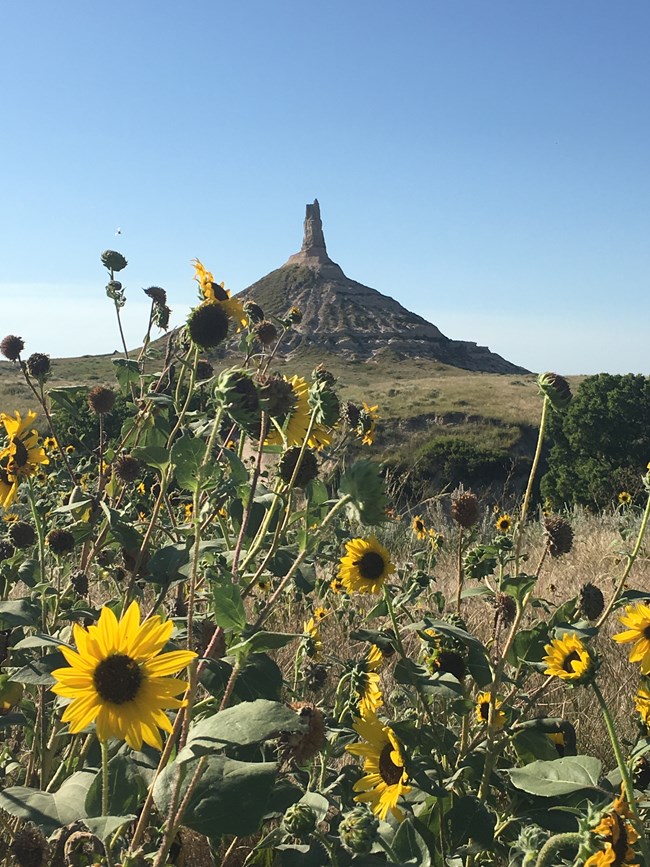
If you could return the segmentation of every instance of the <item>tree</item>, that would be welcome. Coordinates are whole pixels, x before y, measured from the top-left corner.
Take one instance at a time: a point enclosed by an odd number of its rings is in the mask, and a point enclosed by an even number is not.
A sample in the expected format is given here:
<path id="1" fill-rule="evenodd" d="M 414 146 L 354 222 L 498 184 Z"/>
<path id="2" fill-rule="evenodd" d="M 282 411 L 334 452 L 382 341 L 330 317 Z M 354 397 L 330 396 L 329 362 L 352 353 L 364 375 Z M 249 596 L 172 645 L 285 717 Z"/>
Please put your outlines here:
<path id="1" fill-rule="evenodd" d="M 620 491 L 625 490 L 634 495 L 641 491 L 641 478 L 650 459 L 650 379 L 641 375 L 628 374 L 622 375 L 599 374 L 585 379 L 565 414 L 553 413 L 549 423 L 549 436 L 552 443 L 548 460 L 548 471 L 541 481 L 541 494 L 556 508 L 562 505 L 579 504 L 601 508 L 612 503 Z"/>

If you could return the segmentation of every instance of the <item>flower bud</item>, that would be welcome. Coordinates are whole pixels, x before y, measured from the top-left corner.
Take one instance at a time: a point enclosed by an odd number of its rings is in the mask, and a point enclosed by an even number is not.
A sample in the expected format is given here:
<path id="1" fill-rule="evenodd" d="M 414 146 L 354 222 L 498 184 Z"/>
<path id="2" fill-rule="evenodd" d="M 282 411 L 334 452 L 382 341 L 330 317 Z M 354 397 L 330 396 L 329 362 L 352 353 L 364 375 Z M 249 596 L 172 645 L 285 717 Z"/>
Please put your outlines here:
<path id="1" fill-rule="evenodd" d="M 358 806 L 344 816 L 338 830 L 342 845 L 348 852 L 358 855 L 368 855 L 377 836 L 378 820 L 371 811 L 362 806 Z"/>
<path id="2" fill-rule="evenodd" d="M 308 839 L 315 829 L 317 822 L 317 817 L 315 812 L 309 805 L 302 803 L 297 803 L 290 806 L 286 811 L 282 821 L 282 825 L 285 832 L 296 838 L 301 840 Z"/>
<path id="3" fill-rule="evenodd" d="M 546 372 L 538 376 L 538 386 L 541 394 L 548 398 L 551 404 L 555 410 L 562 411 L 566 409 L 572 400 L 572 395 L 568 381 L 564 377 L 552 372 Z"/>

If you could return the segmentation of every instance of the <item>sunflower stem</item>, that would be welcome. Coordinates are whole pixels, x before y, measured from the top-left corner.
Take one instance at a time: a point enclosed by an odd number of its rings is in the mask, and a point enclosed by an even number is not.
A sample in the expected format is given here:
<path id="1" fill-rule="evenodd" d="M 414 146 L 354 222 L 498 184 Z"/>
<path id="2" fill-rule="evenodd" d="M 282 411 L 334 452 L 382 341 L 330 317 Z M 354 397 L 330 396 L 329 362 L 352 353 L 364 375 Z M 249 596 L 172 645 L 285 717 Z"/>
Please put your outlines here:
<path id="1" fill-rule="evenodd" d="M 463 565 L 462 561 L 463 543 L 463 527 L 459 526 L 459 533 L 457 553 L 457 581 L 456 604 L 456 613 L 460 616 L 461 606 L 461 599 L 463 583 Z"/>
<path id="2" fill-rule="evenodd" d="M 102 767 L 102 791 L 101 802 L 102 816 L 108 816 L 108 811 L 109 780 L 108 763 L 109 759 L 108 754 L 108 745 L 106 740 L 100 740 Z"/>
<path id="3" fill-rule="evenodd" d="M 519 563 L 522 540 L 522 536 L 526 520 L 534 482 L 540 460 L 550 402 L 549 398 L 545 394 L 543 402 L 537 444 L 531 468 L 519 518 L 516 529 L 515 558 L 515 574 L 519 573 Z"/>
<path id="4" fill-rule="evenodd" d="M 639 815 L 634 792 L 634 784 L 628 767 L 625 761 L 614 723 L 603 695 L 595 679 L 591 684 L 601 709 L 622 780 L 622 784 L 632 816 L 632 820 L 639 837 L 639 842 L 644 858 L 645 863 L 650 865 L 650 847 L 644 831 L 644 825 Z"/>

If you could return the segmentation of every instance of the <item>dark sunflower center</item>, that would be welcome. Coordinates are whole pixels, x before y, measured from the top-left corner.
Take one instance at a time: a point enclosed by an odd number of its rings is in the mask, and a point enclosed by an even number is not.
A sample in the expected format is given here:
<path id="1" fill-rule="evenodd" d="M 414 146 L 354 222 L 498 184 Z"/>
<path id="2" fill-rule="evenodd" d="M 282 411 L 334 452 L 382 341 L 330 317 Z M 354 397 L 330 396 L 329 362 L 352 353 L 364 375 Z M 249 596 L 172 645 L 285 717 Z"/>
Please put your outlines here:
<path id="1" fill-rule="evenodd" d="M 420 521 L 416 521 L 416 531 L 420 533 L 424 531 L 424 524 Z"/>
<path id="2" fill-rule="evenodd" d="M 28 464 L 28 452 L 23 443 L 20 439 L 15 439 L 14 442 L 15 453 L 13 457 L 13 463 L 18 469 L 23 468 Z"/>
<path id="3" fill-rule="evenodd" d="M 120 705 L 133 700 L 138 693 L 144 677 L 137 662 L 127 655 L 115 654 L 101 661 L 96 668 L 93 675 L 94 685 L 98 693 L 103 700 Z"/>
<path id="4" fill-rule="evenodd" d="M 373 581 L 379 578 L 383 573 L 385 566 L 383 558 L 377 552 L 369 551 L 361 555 L 363 556 L 353 564 L 357 567 L 360 574 L 363 579 Z"/>
<path id="5" fill-rule="evenodd" d="M 482 701 L 479 706 L 479 713 L 482 720 L 487 721 L 489 717 L 489 713 L 490 701 Z"/>
<path id="6" fill-rule="evenodd" d="M 403 772 L 403 768 L 395 764 L 390 756 L 393 751 L 393 747 L 391 743 L 387 743 L 382 750 L 379 759 L 379 774 L 387 785 L 395 785 L 401 780 Z"/>
<path id="7" fill-rule="evenodd" d="M 628 836 L 625 822 L 618 814 L 614 813 L 614 817 L 618 830 L 618 835 L 614 834 L 611 841 L 613 850 L 615 854 L 615 858 L 614 865 L 622 865 L 626 863 L 626 859 L 628 848 Z"/>
<path id="8" fill-rule="evenodd" d="M 225 301 L 229 299 L 229 297 L 225 289 L 218 284 L 213 282 L 210 285 L 212 289 L 213 293 L 215 299 L 219 301 Z"/>
<path id="9" fill-rule="evenodd" d="M 643 636 L 648 640 L 650 640 L 650 625 L 647 626 L 643 628 Z"/>
<path id="10" fill-rule="evenodd" d="M 562 667 L 566 672 L 570 673 L 574 673 L 574 669 L 573 662 L 580 662 L 580 656 L 578 652 L 574 650 L 565 657 Z"/>

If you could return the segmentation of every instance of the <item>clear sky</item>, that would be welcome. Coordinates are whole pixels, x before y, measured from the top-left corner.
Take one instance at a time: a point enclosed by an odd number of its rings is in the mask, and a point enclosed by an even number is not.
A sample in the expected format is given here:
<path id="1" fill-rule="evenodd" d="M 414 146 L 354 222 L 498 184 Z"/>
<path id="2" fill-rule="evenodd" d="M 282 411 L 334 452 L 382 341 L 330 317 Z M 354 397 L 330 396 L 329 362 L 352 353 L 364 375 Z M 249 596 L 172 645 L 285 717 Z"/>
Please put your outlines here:
<path id="1" fill-rule="evenodd" d="M 131 262 L 122 275 L 128 298 L 125 312 L 129 342 L 138 343 L 147 321 L 142 287 L 165 286 L 178 325 L 196 298 L 190 259 L 197 255 L 234 293 L 280 265 L 300 247 L 305 204 L 319 197 L 329 253 L 350 277 L 390 295 L 455 339 L 474 340 L 531 369 L 576 373 L 649 371 L 648 326 L 650 319 L 650 99 L 650 4 L 645 0 L 334 0 L 317 4 L 297 0 L 111 0 L 5 3 L 1 32 L 0 332 L 21 334 L 29 350 L 61 355 L 108 352 L 119 346 L 99 255 L 104 248 L 120 249 Z"/>

